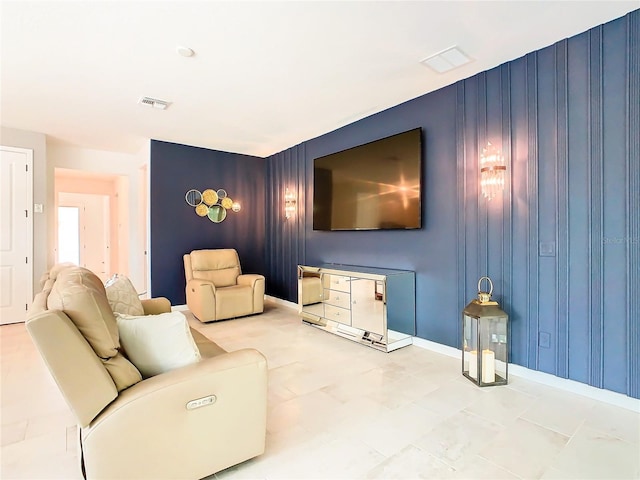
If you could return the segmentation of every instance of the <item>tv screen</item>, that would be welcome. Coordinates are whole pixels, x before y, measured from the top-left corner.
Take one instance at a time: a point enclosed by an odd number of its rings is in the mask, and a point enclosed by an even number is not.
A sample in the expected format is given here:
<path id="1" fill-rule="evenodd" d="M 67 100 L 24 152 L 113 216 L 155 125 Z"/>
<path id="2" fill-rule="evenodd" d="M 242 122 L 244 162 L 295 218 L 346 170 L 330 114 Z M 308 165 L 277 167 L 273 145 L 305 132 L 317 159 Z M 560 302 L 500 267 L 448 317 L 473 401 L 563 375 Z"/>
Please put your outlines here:
<path id="1" fill-rule="evenodd" d="M 313 230 L 368 230 L 391 229 L 421 229 L 422 136 L 420 127 L 412 130 L 319 158 L 314 159 Z"/>

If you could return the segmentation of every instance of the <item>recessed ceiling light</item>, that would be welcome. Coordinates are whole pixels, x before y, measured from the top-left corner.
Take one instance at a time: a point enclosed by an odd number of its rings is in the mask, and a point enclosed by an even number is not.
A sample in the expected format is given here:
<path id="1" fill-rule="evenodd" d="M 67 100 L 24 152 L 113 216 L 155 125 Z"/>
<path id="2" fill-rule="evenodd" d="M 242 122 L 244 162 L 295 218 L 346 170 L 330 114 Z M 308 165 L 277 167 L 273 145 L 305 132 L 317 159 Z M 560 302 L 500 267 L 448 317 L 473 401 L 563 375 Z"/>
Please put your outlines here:
<path id="1" fill-rule="evenodd" d="M 195 52 L 190 48 L 182 46 L 177 46 L 176 50 L 178 54 L 184 57 L 189 57 L 193 56 Z"/>
<path id="2" fill-rule="evenodd" d="M 170 104 L 170 102 L 165 101 L 148 97 L 141 97 L 138 102 L 139 104 L 157 109 L 163 110 L 167 109 Z"/>
<path id="3" fill-rule="evenodd" d="M 423 65 L 427 66 L 439 73 L 443 73 L 463 65 L 470 62 L 471 58 L 464 54 L 458 47 L 454 46 L 437 53 L 420 61 Z"/>

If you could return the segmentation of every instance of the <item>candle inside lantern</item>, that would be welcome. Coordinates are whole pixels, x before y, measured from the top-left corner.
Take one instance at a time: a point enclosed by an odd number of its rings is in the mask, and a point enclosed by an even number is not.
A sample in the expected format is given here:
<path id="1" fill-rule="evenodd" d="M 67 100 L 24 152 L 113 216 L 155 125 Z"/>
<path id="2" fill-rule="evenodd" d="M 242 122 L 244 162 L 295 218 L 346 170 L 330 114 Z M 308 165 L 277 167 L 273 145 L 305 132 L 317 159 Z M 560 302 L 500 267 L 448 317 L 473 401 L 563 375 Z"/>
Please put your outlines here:
<path id="1" fill-rule="evenodd" d="M 486 349 L 482 351 L 482 383 L 495 383 L 495 354 L 492 350 Z"/>
<path id="2" fill-rule="evenodd" d="M 478 359 L 476 351 L 470 351 L 469 353 L 468 351 L 469 365 L 468 372 L 470 377 L 477 379 L 478 374 L 477 373 L 477 363 Z"/>

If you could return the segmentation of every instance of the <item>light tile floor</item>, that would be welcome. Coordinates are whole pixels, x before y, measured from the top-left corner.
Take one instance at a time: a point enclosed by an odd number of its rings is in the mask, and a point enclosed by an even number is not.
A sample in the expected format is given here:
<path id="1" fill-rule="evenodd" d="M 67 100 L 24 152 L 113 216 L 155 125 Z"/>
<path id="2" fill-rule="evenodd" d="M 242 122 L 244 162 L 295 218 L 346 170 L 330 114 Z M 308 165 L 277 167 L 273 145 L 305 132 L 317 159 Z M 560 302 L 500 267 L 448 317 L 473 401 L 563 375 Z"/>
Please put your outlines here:
<path id="1" fill-rule="evenodd" d="M 640 414 L 512 376 L 508 386 L 480 389 L 461 376 L 458 360 L 413 346 L 385 354 L 302 324 L 292 309 L 268 302 L 263 315 L 203 325 L 186 312 L 191 324 L 228 350 L 250 347 L 262 351 L 269 361 L 269 382 L 267 447 L 264 455 L 213 475 L 209 479 L 309 479 L 313 478 L 466 479 L 587 479 L 640 479 Z M 1 479 L 80 479 L 77 465 L 76 428 L 72 417 L 21 323 L 0 327 L 1 393 Z"/>

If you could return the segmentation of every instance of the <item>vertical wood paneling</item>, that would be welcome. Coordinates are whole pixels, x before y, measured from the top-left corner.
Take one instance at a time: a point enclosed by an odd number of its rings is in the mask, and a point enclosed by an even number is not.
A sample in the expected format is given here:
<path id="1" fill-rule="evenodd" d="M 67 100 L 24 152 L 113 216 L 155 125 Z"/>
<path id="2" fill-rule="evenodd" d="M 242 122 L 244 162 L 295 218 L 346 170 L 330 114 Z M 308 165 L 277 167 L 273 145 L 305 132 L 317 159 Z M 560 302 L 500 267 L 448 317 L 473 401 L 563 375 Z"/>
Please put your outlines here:
<path id="1" fill-rule="evenodd" d="M 480 94 L 478 90 L 479 84 L 477 78 L 465 79 L 464 112 L 465 134 L 463 138 L 464 142 L 465 196 L 465 261 L 466 291 L 464 292 L 465 298 L 469 299 L 475 296 L 478 278 L 483 275 L 480 259 L 482 255 L 480 236 L 480 225 L 479 198 L 481 194 L 479 190 L 479 175 L 478 160 L 479 156 L 478 145 L 478 98 Z"/>
<path id="2" fill-rule="evenodd" d="M 568 319 L 569 309 L 569 221 L 568 217 L 569 207 L 568 197 L 569 191 L 568 168 L 568 47 L 568 41 L 564 40 L 555 47 L 556 55 L 556 128 L 557 133 L 556 148 L 556 216 L 557 220 L 556 243 L 557 286 L 555 299 L 557 310 L 557 326 L 556 330 L 557 344 L 556 374 L 564 378 L 568 378 L 569 346 L 569 323 Z"/>
<path id="3" fill-rule="evenodd" d="M 304 145 L 297 145 L 268 158 L 268 176 L 269 182 L 265 212 L 268 220 L 267 238 L 269 243 L 265 252 L 266 263 L 269 267 L 267 282 L 267 293 L 293 302 L 297 302 L 297 289 L 296 266 L 305 262 L 305 184 L 306 180 L 305 151 Z M 284 196 L 287 188 L 296 195 L 296 213 L 289 219 L 285 219 L 284 204 Z"/>
<path id="4" fill-rule="evenodd" d="M 488 141 L 487 116 L 487 75 L 485 71 L 477 75 L 477 120 L 476 124 L 477 132 L 477 143 L 476 147 L 478 156 L 474 159 L 477 165 L 476 169 L 478 173 L 476 180 L 479 186 L 480 178 L 479 158 Z M 476 197 L 478 216 L 477 222 L 478 230 L 478 255 L 479 275 L 482 276 L 488 275 L 488 258 L 489 254 L 488 241 L 488 207 L 487 202 L 479 187 L 477 197 Z"/>
<path id="5" fill-rule="evenodd" d="M 538 238 L 538 138 L 538 113 L 537 52 L 526 56 L 526 80 L 527 102 L 528 138 L 527 198 L 528 202 L 527 245 L 528 258 L 527 267 L 527 305 L 528 357 L 528 367 L 538 368 L 538 295 L 539 289 Z"/>
<path id="6" fill-rule="evenodd" d="M 626 112 L 627 134 L 627 176 L 626 199 L 627 206 L 626 217 L 627 295 L 627 390 L 629 395 L 636 398 L 640 397 L 640 238 L 640 83 L 640 11 L 636 10 L 629 15 L 626 20 L 627 33 L 628 77 L 627 90 L 628 108 Z"/>
<path id="7" fill-rule="evenodd" d="M 512 162 L 513 152 L 512 148 L 511 93 L 511 73 L 510 64 L 505 64 L 500 67 L 501 83 L 502 113 L 501 117 L 502 125 L 502 150 L 507 170 L 505 176 L 505 187 L 502 200 L 502 294 L 502 306 L 507 314 L 511 314 L 513 266 L 513 251 L 512 190 L 513 179 Z"/>
<path id="8" fill-rule="evenodd" d="M 306 144 L 301 144 L 296 147 L 296 152 L 298 169 L 297 174 L 298 187 L 297 214 L 297 226 L 299 242 L 298 247 L 297 264 L 306 264 L 306 229 L 307 211 L 306 207 L 307 203 L 306 190 L 307 163 L 306 154 Z"/>
<path id="9" fill-rule="evenodd" d="M 465 146 L 465 132 L 466 128 L 465 121 L 465 82 L 458 82 L 456 90 L 456 175 L 457 197 L 456 219 L 457 257 L 458 308 L 461 312 L 467 302 L 466 295 L 467 290 L 466 277 L 466 211 L 465 204 L 467 196 L 466 185 Z M 460 322 L 457 322 L 456 333 L 457 337 L 461 342 L 462 335 Z M 460 349 L 464 345 L 459 345 Z"/>
<path id="10" fill-rule="evenodd" d="M 590 274 L 591 282 L 589 296 L 590 301 L 591 341 L 590 384 L 601 388 L 603 384 L 602 374 L 603 370 L 603 290 L 602 286 L 603 274 L 603 247 L 604 243 L 603 226 L 603 172 L 602 85 L 602 27 L 596 27 L 590 31 L 589 56 L 589 140 L 590 148 L 589 152 L 590 202 Z"/>

